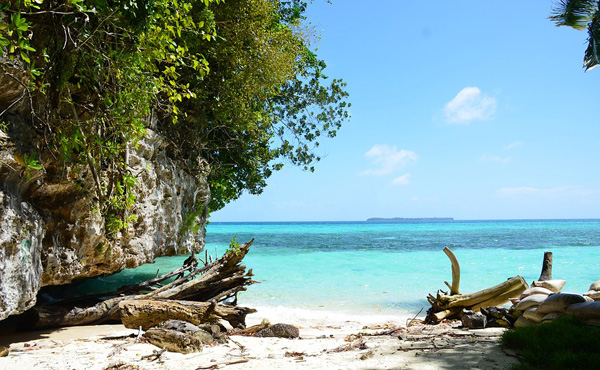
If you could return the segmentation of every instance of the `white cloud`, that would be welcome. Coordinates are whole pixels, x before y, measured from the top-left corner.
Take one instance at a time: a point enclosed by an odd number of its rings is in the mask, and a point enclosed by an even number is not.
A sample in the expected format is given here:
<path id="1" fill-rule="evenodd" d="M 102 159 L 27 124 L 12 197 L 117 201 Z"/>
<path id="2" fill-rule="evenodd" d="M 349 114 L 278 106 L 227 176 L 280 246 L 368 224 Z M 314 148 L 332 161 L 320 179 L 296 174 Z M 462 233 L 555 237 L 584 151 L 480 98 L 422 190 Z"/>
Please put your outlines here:
<path id="1" fill-rule="evenodd" d="M 481 156 L 479 160 L 480 163 L 497 163 L 501 164 L 506 165 L 513 159 L 510 157 L 503 157 L 499 156 L 489 155 L 486 153 Z"/>
<path id="2" fill-rule="evenodd" d="M 504 147 L 502 148 L 506 151 L 508 151 L 521 146 L 525 144 L 524 143 L 523 141 L 517 141 L 512 143 L 511 143 L 507 145 Z"/>
<path id="3" fill-rule="evenodd" d="M 380 176 L 387 175 L 408 165 L 415 163 L 419 156 L 414 152 L 402 149 L 399 152 L 396 146 L 391 146 L 383 144 L 375 144 L 370 150 L 365 153 L 366 158 L 370 158 L 374 167 L 361 173 L 361 175 L 369 175 Z"/>
<path id="4" fill-rule="evenodd" d="M 481 120 L 487 120 L 491 118 L 495 112 L 497 104 L 496 98 L 490 97 L 482 93 L 480 89 L 476 87 L 465 87 L 449 102 L 445 106 L 444 111 L 448 122 L 458 124 L 468 124 L 472 121 Z"/>
<path id="5" fill-rule="evenodd" d="M 406 174 L 405 174 L 392 180 L 392 185 L 397 186 L 402 186 L 410 184 L 410 179 L 412 175 L 408 173 Z"/>

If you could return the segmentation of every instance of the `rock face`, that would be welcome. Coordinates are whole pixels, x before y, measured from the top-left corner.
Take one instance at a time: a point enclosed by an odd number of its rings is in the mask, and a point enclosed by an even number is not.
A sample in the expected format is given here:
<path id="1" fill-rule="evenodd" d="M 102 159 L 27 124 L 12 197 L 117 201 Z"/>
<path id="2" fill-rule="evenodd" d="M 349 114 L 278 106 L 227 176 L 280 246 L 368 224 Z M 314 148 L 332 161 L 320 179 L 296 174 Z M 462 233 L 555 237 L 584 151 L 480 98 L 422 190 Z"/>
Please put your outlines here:
<path id="1" fill-rule="evenodd" d="M 278 323 L 266 328 L 259 331 L 255 336 L 260 337 L 270 337 L 291 338 L 299 338 L 299 329 L 294 326 L 287 324 L 282 323 Z"/>
<path id="2" fill-rule="evenodd" d="M 130 172 L 138 179 L 135 189 L 136 205 L 130 212 L 138 216 L 126 229 L 109 237 L 104 229 L 106 221 L 98 209 L 92 179 L 87 167 L 69 168 L 62 165 L 49 154 L 40 159 L 43 169 L 39 170 L 26 166 L 24 154 L 45 152 L 36 148 L 34 143 L 42 143 L 34 138 L 26 122 L 16 115 L 4 115 L 3 119 L 8 123 L 6 132 L 0 129 L 0 251 L 0 321 L 10 315 L 23 312 L 35 304 L 36 293 L 41 286 L 66 284 L 75 279 L 105 275 L 153 261 L 157 257 L 199 252 L 203 248 L 206 217 L 205 211 L 210 195 L 207 180 L 208 166 L 199 166 L 200 172 L 190 173 L 170 155 L 170 146 L 163 137 L 149 129 L 136 148 L 129 148 L 128 159 Z"/>
<path id="3" fill-rule="evenodd" d="M 41 284 L 42 266 L 40 257 L 42 248 L 43 228 L 43 222 L 41 216 L 28 204 L 21 201 L 10 193 L 0 192 L 0 310 L 0 319 L 12 314 L 19 313 L 35 304 L 36 294 Z"/>

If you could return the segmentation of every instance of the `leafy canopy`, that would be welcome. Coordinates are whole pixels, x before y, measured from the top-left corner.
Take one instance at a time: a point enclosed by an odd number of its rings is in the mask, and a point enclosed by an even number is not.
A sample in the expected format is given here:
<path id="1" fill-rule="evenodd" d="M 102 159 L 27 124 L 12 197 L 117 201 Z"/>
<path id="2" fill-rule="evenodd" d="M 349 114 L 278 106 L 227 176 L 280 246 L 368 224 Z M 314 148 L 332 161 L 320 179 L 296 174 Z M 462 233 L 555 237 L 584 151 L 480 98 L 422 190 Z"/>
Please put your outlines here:
<path id="1" fill-rule="evenodd" d="M 116 233 L 134 218 L 135 198 L 131 194 L 137 180 L 128 165 L 127 152 L 143 136 L 153 117 L 158 117 L 157 128 L 175 144 L 172 156 L 187 163 L 189 171 L 200 171 L 207 161 L 210 168 L 209 179 L 212 195 L 210 210 L 217 210 L 246 191 L 258 195 L 266 185 L 266 179 L 287 162 L 312 171 L 319 158 L 315 151 L 321 137 L 333 137 L 348 117 L 347 94 L 342 80 L 330 79 L 324 74 L 325 64 L 310 49 L 315 36 L 302 24 L 307 4 L 303 1 L 241 0 L 12 0 L 0 5 L 0 65 L 3 73 L 18 78 L 13 69 L 21 63 L 28 69 L 24 84 L 27 93 L 15 99 L 9 107 L 29 96 L 34 129 L 47 138 L 47 152 L 60 157 L 65 164 L 65 175 L 74 180 L 84 175 L 81 164 L 94 180 L 96 194 L 103 214 L 107 217 L 108 233 Z"/>
<path id="2" fill-rule="evenodd" d="M 585 52 L 583 65 L 586 71 L 592 69 L 600 64 L 600 3 L 596 0 L 560 0 L 552 10 L 552 14 L 550 18 L 558 26 L 568 26 L 578 30 L 588 30 L 588 46 Z"/>

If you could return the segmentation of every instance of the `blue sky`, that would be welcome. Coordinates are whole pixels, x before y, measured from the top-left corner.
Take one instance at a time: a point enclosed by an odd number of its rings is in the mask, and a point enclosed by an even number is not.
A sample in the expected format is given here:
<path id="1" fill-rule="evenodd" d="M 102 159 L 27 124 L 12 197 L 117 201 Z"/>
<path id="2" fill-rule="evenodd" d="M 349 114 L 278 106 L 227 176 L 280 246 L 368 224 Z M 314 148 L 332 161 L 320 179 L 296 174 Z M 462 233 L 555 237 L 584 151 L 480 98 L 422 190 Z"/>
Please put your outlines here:
<path id="1" fill-rule="evenodd" d="M 308 19 L 319 34 L 318 53 L 328 64 L 327 75 L 342 78 L 348 83 L 352 118 L 339 132 L 335 139 L 323 141 L 319 153 L 323 158 L 312 174 L 289 165 L 269 179 L 268 186 L 260 196 L 245 195 L 211 216 L 211 221 L 304 221 L 363 220 L 370 217 L 450 217 L 464 219 L 600 218 L 600 68 L 584 73 L 582 63 L 588 33 L 554 26 L 548 19 L 553 1 L 430 1 L 426 2 L 334 0 L 332 4 L 318 0 L 309 7 Z"/>

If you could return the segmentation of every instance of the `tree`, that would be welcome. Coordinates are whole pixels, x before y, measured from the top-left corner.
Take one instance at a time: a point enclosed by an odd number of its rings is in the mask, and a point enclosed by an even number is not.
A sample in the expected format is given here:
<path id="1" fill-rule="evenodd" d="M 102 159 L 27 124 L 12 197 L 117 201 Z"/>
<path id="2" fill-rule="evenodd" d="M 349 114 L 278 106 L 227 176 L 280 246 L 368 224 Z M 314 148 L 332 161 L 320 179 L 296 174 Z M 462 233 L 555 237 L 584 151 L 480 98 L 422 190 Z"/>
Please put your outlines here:
<path id="1" fill-rule="evenodd" d="M 552 10 L 552 14 L 550 18 L 558 26 L 568 26 L 578 30 L 588 30 L 588 46 L 585 52 L 583 64 L 586 71 L 593 69 L 600 64 L 600 3 L 596 0 L 560 0 Z"/>
<path id="2" fill-rule="evenodd" d="M 13 0 L 0 5 L 0 57 L 9 57 L 10 62 L 0 62 L 0 72 L 12 76 L 27 89 L 17 100 L 30 97 L 33 129 L 47 140 L 47 150 L 65 162 L 85 164 L 93 176 L 99 206 L 107 220 L 109 234 L 127 225 L 129 210 L 135 203 L 131 190 L 136 180 L 127 167 L 126 152 L 145 132 L 151 113 L 159 117 L 159 130 L 175 143 L 174 154 L 193 170 L 206 161 L 210 166 L 209 182 L 213 197 L 210 210 L 217 210 L 246 191 L 260 194 L 272 172 L 282 168 L 285 161 L 310 169 L 319 158 L 314 152 L 320 136 L 333 137 L 348 115 L 344 83 L 339 80 L 329 81 L 323 73 L 325 64 L 309 49 L 313 35 L 302 27 L 306 3 L 299 0 L 102 0 Z M 17 75 L 6 63 L 26 66 L 26 73 Z M 16 101 L 0 109 L 0 117 L 11 107 L 16 106 Z"/>
<path id="3" fill-rule="evenodd" d="M 179 110 L 188 114 L 180 124 L 171 124 L 168 119 L 161 119 L 161 131 L 178 143 L 184 158 L 194 166 L 198 157 L 207 160 L 211 168 L 209 179 L 211 190 L 210 211 L 216 211 L 245 192 L 259 194 L 266 185 L 266 179 L 275 171 L 281 169 L 285 160 L 309 170 L 314 170 L 313 164 L 320 159 L 314 152 L 320 136 L 334 136 L 344 120 L 348 118 L 345 85 L 341 80 L 328 81 L 323 72 L 325 65 L 309 48 L 312 35 L 303 31 L 301 25 L 306 4 L 298 1 L 278 2 L 263 0 L 229 0 L 210 7 L 217 36 L 217 40 L 200 40 L 190 49 L 202 51 L 211 70 L 205 77 L 189 79 L 190 88 L 197 96 L 179 104 Z"/>

